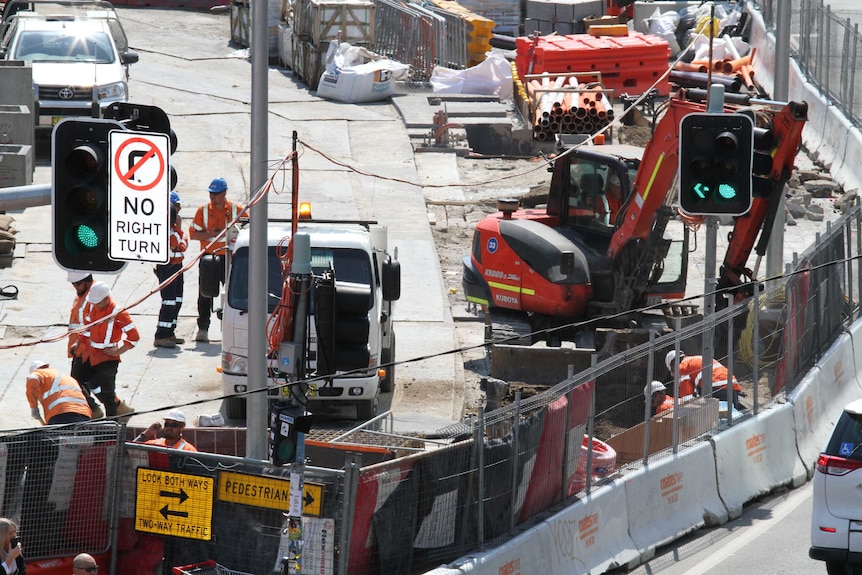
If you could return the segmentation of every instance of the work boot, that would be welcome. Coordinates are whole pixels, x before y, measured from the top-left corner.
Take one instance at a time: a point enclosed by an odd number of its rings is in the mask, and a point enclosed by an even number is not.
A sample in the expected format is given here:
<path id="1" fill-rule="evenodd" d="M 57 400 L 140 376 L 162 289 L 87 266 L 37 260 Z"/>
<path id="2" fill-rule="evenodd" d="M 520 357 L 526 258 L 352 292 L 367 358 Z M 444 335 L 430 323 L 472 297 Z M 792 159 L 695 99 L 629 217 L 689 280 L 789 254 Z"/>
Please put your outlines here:
<path id="1" fill-rule="evenodd" d="M 119 400 L 117 404 L 117 415 L 121 417 L 116 418 L 118 422 L 127 424 L 136 410 L 130 406 L 123 400 Z"/>
<path id="2" fill-rule="evenodd" d="M 174 343 L 178 345 L 186 343 L 186 339 L 177 337 L 175 335 L 171 335 L 170 337 L 174 342 Z"/>
<path id="3" fill-rule="evenodd" d="M 195 338 L 195 341 L 198 342 L 208 343 L 209 341 L 208 335 L 208 331 L 205 329 L 198 328 Z"/>
<path id="4" fill-rule="evenodd" d="M 105 414 L 101 406 L 97 405 L 91 406 L 91 419 L 96 420 L 94 419 L 99 419 L 104 418 Z"/>
<path id="5" fill-rule="evenodd" d="M 154 347 L 169 348 L 174 348 L 178 345 L 176 343 L 173 339 L 167 338 L 159 338 L 154 340 Z"/>

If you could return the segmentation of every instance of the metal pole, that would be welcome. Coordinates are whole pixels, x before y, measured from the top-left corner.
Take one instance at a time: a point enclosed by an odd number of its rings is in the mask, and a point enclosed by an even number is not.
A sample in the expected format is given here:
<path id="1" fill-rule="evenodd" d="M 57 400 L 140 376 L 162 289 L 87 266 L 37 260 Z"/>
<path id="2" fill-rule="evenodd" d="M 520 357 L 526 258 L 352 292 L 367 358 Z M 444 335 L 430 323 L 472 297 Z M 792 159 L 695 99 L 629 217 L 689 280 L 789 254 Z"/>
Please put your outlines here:
<path id="1" fill-rule="evenodd" d="M 588 428 L 587 432 L 588 440 L 587 459 L 585 473 L 585 491 L 588 496 L 591 492 L 592 478 L 592 454 L 593 452 L 592 445 L 594 434 L 594 423 L 596 400 L 595 402 L 596 389 L 595 380 L 593 380 L 593 392 L 590 397 L 590 403 L 588 423 L 587 424 Z M 597 363 L 597 354 L 591 354 L 591 368 L 595 367 Z"/>
<path id="2" fill-rule="evenodd" d="M 645 394 L 644 432 L 643 457 L 643 464 L 647 466 L 649 455 L 650 429 L 652 394 Z M 647 386 L 651 386 L 654 372 L 654 360 L 652 352 L 648 358 L 648 369 Z M 650 349 L 653 349 L 652 344 L 655 338 L 655 332 L 650 329 L 649 334 Z M 676 324 L 677 333 L 679 333 L 679 318 L 677 315 L 676 319 L 677 325 Z"/>
<path id="3" fill-rule="evenodd" d="M 352 528 L 355 511 L 355 504 L 358 492 L 358 485 L 361 471 L 358 454 L 348 454 L 345 469 L 344 486 L 344 503 L 340 529 L 340 544 L 337 567 L 337 575 L 347 575 L 349 564 L 348 565 L 352 534 Z"/>
<path id="4" fill-rule="evenodd" d="M 268 309 L 267 282 L 267 241 L 268 201 L 265 195 L 261 201 L 250 208 L 249 268 L 248 365 L 248 386 L 250 392 L 247 397 L 247 416 L 246 457 L 263 460 L 267 458 L 267 437 L 268 401 L 266 392 L 267 386 L 267 359 L 266 322 Z M 256 194 L 267 182 L 268 139 L 268 2 L 253 2 L 251 8 L 251 40 L 252 62 L 250 180 L 252 195 Z"/>
<path id="5" fill-rule="evenodd" d="M 511 477 L 510 504 L 510 531 L 514 530 L 517 520 L 517 514 L 516 510 L 519 462 L 519 429 L 521 406 L 521 390 L 519 389 L 515 392 L 513 421 L 512 428 L 512 459 L 513 463 Z"/>
<path id="6" fill-rule="evenodd" d="M 476 452 L 477 480 L 477 537 L 479 550 L 483 549 L 484 543 L 484 429 L 485 425 L 484 412 L 484 406 L 478 407 L 477 425 L 475 438 Z"/>
<path id="7" fill-rule="evenodd" d="M 759 300 L 760 294 L 758 281 L 754 281 L 754 298 L 753 317 L 754 327 L 752 337 L 752 349 L 753 363 L 752 367 L 753 389 L 754 398 L 753 399 L 753 405 L 755 416 L 758 410 L 759 382 L 760 342 L 759 327 Z M 793 320 L 787 318 L 786 324 Z"/>
<path id="8" fill-rule="evenodd" d="M 775 72 L 773 98 L 780 101 L 789 101 L 790 36 L 791 32 L 791 2 L 779 1 L 777 7 L 775 38 Z M 772 228 L 766 254 L 766 278 L 776 278 L 782 275 L 784 260 L 784 230 L 785 196 L 783 188 L 780 192 L 779 205 L 776 212 L 776 221 Z M 767 291 L 773 290 L 774 282 L 769 282 L 773 285 L 767 285 Z"/>

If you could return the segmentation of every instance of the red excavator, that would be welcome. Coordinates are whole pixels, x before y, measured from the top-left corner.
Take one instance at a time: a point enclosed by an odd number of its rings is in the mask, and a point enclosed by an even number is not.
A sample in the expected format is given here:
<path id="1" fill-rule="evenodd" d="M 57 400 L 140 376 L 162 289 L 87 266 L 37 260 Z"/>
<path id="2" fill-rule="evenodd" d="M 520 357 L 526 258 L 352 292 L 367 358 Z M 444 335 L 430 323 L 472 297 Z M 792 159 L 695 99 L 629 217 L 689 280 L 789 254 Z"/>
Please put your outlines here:
<path id="1" fill-rule="evenodd" d="M 500 200 L 497 212 L 481 220 L 475 229 L 471 254 L 464 258 L 462 283 L 467 300 L 483 307 L 490 315 L 494 330 L 489 339 L 529 344 L 541 338 L 553 343 L 583 331 L 583 321 L 592 320 L 590 327 L 629 327 L 643 325 L 643 308 L 685 296 L 688 261 L 688 229 L 703 219 L 680 214 L 672 207 L 676 194 L 671 193 L 678 166 L 680 121 L 689 113 L 706 111 L 705 91 L 681 91 L 668 100 L 664 114 L 639 160 L 606 146 L 584 146 L 563 151 L 554 161 L 547 205 L 544 209 L 519 209 L 517 200 Z M 745 265 L 760 233 L 756 252 L 763 257 L 783 191 L 801 143 L 801 133 L 807 117 L 807 103 L 736 100 L 727 95 L 725 113 L 747 113 L 754 121 L 753 203 L 747 214 L 737 217 L 716 286 L 728 297 L 740 299 L 753 293 L 753 274 Z M 666 224 L 677 215 L 687 221 L 685 232 L 673 237 Z"/>

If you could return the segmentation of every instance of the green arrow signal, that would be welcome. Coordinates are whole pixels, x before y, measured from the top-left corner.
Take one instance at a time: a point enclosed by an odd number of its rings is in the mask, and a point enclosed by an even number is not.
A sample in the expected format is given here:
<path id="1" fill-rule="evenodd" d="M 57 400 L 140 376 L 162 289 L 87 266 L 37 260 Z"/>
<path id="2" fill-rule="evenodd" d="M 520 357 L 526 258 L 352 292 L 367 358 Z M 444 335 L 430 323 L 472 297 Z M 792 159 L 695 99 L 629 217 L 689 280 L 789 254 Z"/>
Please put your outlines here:
<path id="1" fill-rule="evenodd" d="M 709 186 L 699 182 L 694 185 L 693 188 L 694 191 L 697 196 L 702 199 L 706 199 L 707 195 L 710 191 Z"/>

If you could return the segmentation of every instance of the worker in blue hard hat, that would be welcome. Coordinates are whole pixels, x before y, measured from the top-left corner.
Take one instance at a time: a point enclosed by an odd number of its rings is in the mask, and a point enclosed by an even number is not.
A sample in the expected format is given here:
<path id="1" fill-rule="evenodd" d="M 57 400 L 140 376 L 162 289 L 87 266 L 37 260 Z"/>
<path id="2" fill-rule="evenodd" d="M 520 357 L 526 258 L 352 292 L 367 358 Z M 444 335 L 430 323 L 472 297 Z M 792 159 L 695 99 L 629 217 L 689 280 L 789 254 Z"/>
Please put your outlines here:
<path id="1" fill-rule="evenodd" d="M 170 194 L 170 219 L 171 225 L 169 239 L 169 259 L 167 263 L 157 265 L 155 270 L 160 286 L 161 303 L 154 340 L 154 347 L 174 348 L 179 344 L 185 343 L 184 339 L 176 336 L 177 320 L 183 302 L 184 278 L 181 272 L 183 265 L 183 258 L 188 245 L 188 238 L 182 227 L 182 220 L 179 214 L 181 200 L 179 194 L 173 190 Z M 165 284 L 171 277 L 175 278 L 169 283 Z"/>
<path id="2" fill-rule="evenodd" d="M 208 185 L 209 202 L 197 209 L 190 227 L 190 239 L 199 241 L 201 249 L 206 254 L 199 260 L 199 288 L 197 330 L 194 341 L 209 343 L 208 333 L 213 307 L 214 298 L 218 296 L 225 279 L 226 253 L 226 230 L 244 211 L 244 207 L 227 199 L 228 183 L 223 177 L 217 177 Z"/>

